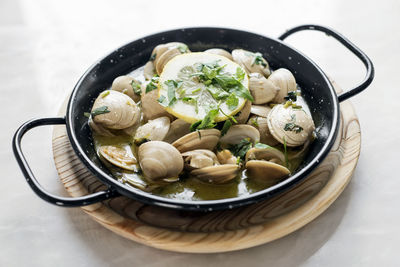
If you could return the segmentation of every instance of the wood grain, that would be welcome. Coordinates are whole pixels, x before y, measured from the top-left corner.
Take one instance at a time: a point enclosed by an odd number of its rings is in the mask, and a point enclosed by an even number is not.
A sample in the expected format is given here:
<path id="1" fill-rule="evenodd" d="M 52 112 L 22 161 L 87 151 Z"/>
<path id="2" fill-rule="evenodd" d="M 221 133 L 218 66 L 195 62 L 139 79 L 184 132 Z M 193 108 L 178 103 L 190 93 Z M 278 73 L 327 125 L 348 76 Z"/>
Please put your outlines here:
<path id="1" fill-rule="evenodd" d="M 330 206 L 343 190 L 350 180 L 359 157 L 361 136 L 358 120 L 350 101 L 341 104 L 341 124 L 338 136 L 333 148 L 325 160 L 303 181 L 290 190 L 266 201 L 233 210 L 205 212 L 186 212 L 146 205 L 125 197 L 121 197 L 81 208 L 95 220 L 107 228 L 120 235 L 140 243 L 161 249 L 174 251 L 198 253 L 206 253 L 238 250 L 266 243 L 286 235 L 300 228 L 315 218 Z M 61 180 L 68 193 L 72 196 L 80 196 L 103 189 L 106 187 L 88 171 L 76 156 L 70 145 L 66 132 L 65 126 L 55 126 L 53 134 L 53 150 L 54 160 Z M 61 113 L 65 113 L 65 105 L 62 106 Z"/>

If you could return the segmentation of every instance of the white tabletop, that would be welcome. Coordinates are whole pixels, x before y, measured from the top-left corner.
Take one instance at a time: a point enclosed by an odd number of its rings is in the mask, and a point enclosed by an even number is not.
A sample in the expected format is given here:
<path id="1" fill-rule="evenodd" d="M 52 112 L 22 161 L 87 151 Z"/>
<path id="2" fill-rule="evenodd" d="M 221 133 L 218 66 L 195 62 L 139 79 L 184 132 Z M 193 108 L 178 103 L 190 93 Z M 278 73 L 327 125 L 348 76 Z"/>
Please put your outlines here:
<path id="1" fill-rule="evenodd" d="M 0 266 L 164 266 L 326 266 L 398 266 L 400 235 L 400 183 L 397 167 L 399 167 L 400 105 L 399 77 L 400 13 L 400 1 L 295 1 L 222 1 L 141 1 L 135 4 L 131 1 L 27 1 L 0 0 L 0 107 L 1 111 L 0 154 L 2 177 L 0 187 L 1 212 L 0 223 Z M 55 116 L 60 105 L 83 72 L 95 61 L 116 47 L 148 34 L 174 28 L 190 26 L 217 26 L 237 28 L 276 37 L 290 27 L 305 23 L 317 23 L 329 26 L 344 34 L 367 53 L 375 63 L 376 77 L 372 85 L 364 92 L 351 100 L 355 106 L 362 126 L 362 151 L 353 179 L 338 200 L 322 215 L 300 230 L 272 243 L 236 252 L 207 255 L 183 254 L 161 251 L 129 241 L 107 230 L 92 220 L 78 208 L 59 208 L 42 201 L 33 193 L 24 180 L 11 152 L 11 137 L 21 123 L 33 117 Z M 288 39 L 288 42 L 311 57 L 345 89 L 354 85 L 364 77 L 364 67 L 346 50 L 332 39 L 323 34 L 304 32 Z M 51 152 L 51 127 L 42 127 L 28 134 L 23 143 L 29 162 L 43 185 L 53 192 L 65 195 L 56 173 Z"/>

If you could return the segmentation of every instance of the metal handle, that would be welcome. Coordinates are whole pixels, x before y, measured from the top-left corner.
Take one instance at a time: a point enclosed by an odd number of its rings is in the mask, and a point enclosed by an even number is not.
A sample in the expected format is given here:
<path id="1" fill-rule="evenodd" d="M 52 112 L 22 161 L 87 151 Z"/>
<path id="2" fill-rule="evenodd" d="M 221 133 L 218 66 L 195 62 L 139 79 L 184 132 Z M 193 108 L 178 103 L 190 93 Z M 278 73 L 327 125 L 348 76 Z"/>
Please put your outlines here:
<path id="1" fill-rule="evenodd" d="M 46 191 L 39 183 L 36 179 L 29 166 L 22 152 L 21 145 L 21 141 L 24 134 L 33 128 L 40 126 L 47 125 L 55 125 L 66 124 L 65 118 L 61 117 L 55 117 L 51 118 L 43 118 L 31 120 L 26 122 L 18 128 L 13 138 L 13 151 L 17 161 L 27 182 L 35 193 L 44 200 L 51 203 L 59 206 L 68 207 L 73 207 L 84 206 L 99 202 L 113 197 L 118 194 L 110 189 L 103 191 L 98 192 L 88 195 L 80 197 L 72 198 L 56 196 Z"/>
<path id="2" fill-rule="evenodd" d="M 320 31 L 325 33 L 329 36 L 333 37 L 347 48 L 354 54 L 362 61 L 366 68 L 366 75 L 363 81 L 358 85 L 354 88 L 342 93 L 338 97 L 339 103 L 359 93 L 367 88 L 371 83 L 374 77 L 374 68 L 372 63 L 368 56 L 356 46 L 345 37 L 341 34 L 329 28 L 322 26 L 318 25 L 314 25 L 301 25 L 288 30 L 278 38 L 282 41 L 289 36 L 296 32 L 307 30 L 313 30 Z"/>

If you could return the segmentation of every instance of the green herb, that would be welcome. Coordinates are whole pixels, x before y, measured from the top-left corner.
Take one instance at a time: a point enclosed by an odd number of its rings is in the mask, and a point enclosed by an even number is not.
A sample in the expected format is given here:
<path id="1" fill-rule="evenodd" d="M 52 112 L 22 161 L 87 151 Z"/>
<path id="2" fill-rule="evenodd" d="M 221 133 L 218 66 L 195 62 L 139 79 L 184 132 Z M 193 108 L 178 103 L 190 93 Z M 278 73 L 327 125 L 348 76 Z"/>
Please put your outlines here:
<path id="1" fill-rule="evenodd" d="M 291 91 L 287 93 L 289 94 L 283 98 L 286 100 L 290 100 L 294 102 L 298 100 L 297 99 L 298 93 L 295 91 Z"/>
<path id="2" fill-rule="evenodd" d="M 286 123 L 284 127 L 284 130 L 287 131 L 292 131 L 298 133 L 300 133 L 303 129 L 302 127 L 294 123 L 290 122 L 291 123 Z"/>
<path id="3" fill-rule="evenodd" d="M 239 76 L 238 78 L 226 73 L 221 73 L 222 69 L 226 66 L 219 66 L 217 61 L 214 63 L 202 64 L 199 68 L 199 72 L 192 74 L 192 76 L 198 76 L 200 80 L 206 85 L 212 85 L 216 87 L 220 87 L 223 90 L 229 93 L 229 94 L 234 93 L 238 96 L 245 98 L 251 101 L 255 101 L 254 100 L 247 88 L 243 86 L 240 79 L 243 75 L 242 72 L 237 70 L 237 74 L 234 76 Z"/>
<path id="4" fill-rule="evenodd" d="M 158 99 L 157 101 L 162 105 L 165 107 L 168 106 L 168 102 L 165 96 L 163 95 L 161 95 Z"/>
<path id="5" fill-rule="evenodd" d="M 292 114 L 291 117 L 291 121 L 285 124 L 284 129 L 286 131 L 292 131 L 296 133 L 300 133 L 303 129 L 302 127 L 296 124 L 295 125 L 296 119 L 296 118 L 295 114 Z"/>
<path id="6" fill-rule="evenodd" d="M 111 93 L 110 92 L 109 90 L 104 92 L 101 94 L 101 97 L 104 98 Z"/>
<path id="7" fill-rule="evenodd" d="M 262 53 L 254 53 L 254 59 L 252 65 L 253 66 L 254 64 L 258 65 L 262 65 L 263 67 L 267 67 L 267 64 L 265 60 L 261 54 Z"/>
<path id="8" fill-rule="evenodd" d="M 259 127 L 258 121 L 258 117 L 257 117 L 255 118 L 254 118 L 250 120 L 251 124 L 255 126 L 255 127 Z"/>
<path id="9" fill-rule="evenodd" d="M 242 68 L 238 67 L 237 66 L 236 73 L 236 77 L 239 82 L 241 82 L 244 78 L 245 77 L 245 73 Z"/>
<path id="10" fill-rule="evenodd" d="M 182 84 L 174 80 L 167 80 L 167 81 L 163 83 L 168 87 L 167 93 L 169 104 L 168 102 L 168 106 L 172 106 L 177 100 L 175 93 L 176 89 Z"/>
<path id="11" fill-rule="evenodd" d="M 131 84 L 133 91 L 136 95 L 141 95 L 141 84 L 136 82 L 135 80 L 132 80 Z"/>
<path id="12" fill-rule="evenodd" d="M 216 126 L 215 119 L 219 113 L 219 108 L 215 109 L 211 109 L 204 118 L 203 120 L 200 120 L 192 124 L 190 128 L 191 131 L 197 130 L 204 129 L 214 128 Z"/>
<path id="13" fill-rule="evenodd" d="M 111 111 L 109 111 L 107 106 L 102 106 L 100 107 L 95 109 L 90 113 L 86 112 L 85 111 L 84 116 L 89 117 L 91 116 L 94 117 L 98 115 L 109 113 Z"/>
<path id="14" fill-rule="evenodd" d="M 229 119 L 225 121 L 223 126 L 221 130 L 221 136 L 225 135 L 228 130 L 229 130 L 232 125 L 231 119 L 230 121 Z"/>
<path id="15" fill-rule="evenodd" d="M 159 77 L 160 76 L 156 75 L 152 77 L 151 81 L 147 84 L 146 89 L 145 93 L 146 92 L 147 93 L 156 89 L 157 89 L 158 81 L 159 81 Z"/>
<path id="16" fill-rule="evenodd" d="M 198 102 L 195 98 L 189 97 L 185 97 L 181 99 L 183 100 L 182 101 L 186 102 L 187 103 L 195 105 L 195 112 L 198 113 Z"/>
<path id="17" fill-rule="evenodd" d="M 231 94 L 230 94 L 226 101 L 226 103 L 229 109 L 232 110 L 236 109 L 238 105 L 239 101 L 239 100 L 233 93 Z"/>
<path id="18" fill-rule="evenodd" d="M 283 143 L 284 149 L 285 164 L 287 168 L 289 167 L 289 163 L 287 151 L 287 146 L 285 136 L 283 137 L 284 145 Z"/>
<path id="19" fill-rule="evenodd" d="M 179 45 L 177 48 L 182 54 L 188 52 L 188 47 L 185 45 Z"/>
<path id="20" fill-rule="evenodd" d="M 219 87 L 218 87 L 211 85 L 207 87 L 207 89 L 213 97 L 214 99 L 219 100 L 227 98 L 229 95 L 226 91 Z"/>
<path id="21" fill-rule="evenodd" d="M 252 143 L 250 140 L 250 138 L 243 138 L 238 144 L 230 146 L 229 149 L 232 153 L 233 154 L 243 160 L 248 150 L 252 148 Z"/>
<path id="22" fill-rule="evenodd" d="M 201 88 L 198 88 L 194 90 L 190 93 L 195 94 L 201 91 Z"/>
<path id="23" fill-rule="evenodd" d="M 152 61 L 154 61 L 156 57 L 156 53 L 155 53 L 153 54 L 152 54 L 149 60 Z"/>

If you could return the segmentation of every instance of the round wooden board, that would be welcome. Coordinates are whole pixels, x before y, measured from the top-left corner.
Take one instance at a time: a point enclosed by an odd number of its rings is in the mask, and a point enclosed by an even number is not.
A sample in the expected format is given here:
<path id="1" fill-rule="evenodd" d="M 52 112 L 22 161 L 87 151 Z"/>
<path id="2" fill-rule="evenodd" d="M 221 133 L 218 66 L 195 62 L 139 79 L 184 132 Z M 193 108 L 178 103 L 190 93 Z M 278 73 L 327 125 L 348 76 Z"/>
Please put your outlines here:
<path id="1" fill-rule="evenodd" d="M 317 217 L 331 205 L 344 189 L 350 180 L 359 158 L 361 137 L 359 123 L 351 102 L 347 101 L 341 104 L 341 125 L 337 139 L 333 148 L 327 157 L 309 177 L 285 193 L 266 201 L 238 209 L 225 211 L 214 211 L 206 213 L 183 212 L 145 205 L 124 197 L 120 197 L 81 208 L 91 217 L 105 227 L 122 236 L 140 243 L 160 249 L 180 252 L 197 253 L 212 253 L 238 250 L 264 244 L 294 232 Z M 53 134 L 53 153 L 56 166 L 59 176 L 68 193 L 73 197 L 85 195 L 106 188 L 86 168 L 77 157 L 70 145 L 65 126 L 55 126 Z M 60 110 L 60 114 L 65 114 L 66 101 Z"/>

